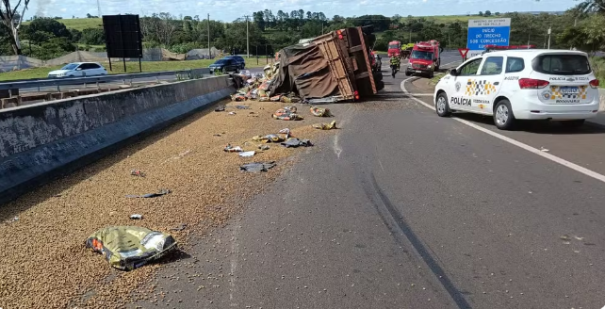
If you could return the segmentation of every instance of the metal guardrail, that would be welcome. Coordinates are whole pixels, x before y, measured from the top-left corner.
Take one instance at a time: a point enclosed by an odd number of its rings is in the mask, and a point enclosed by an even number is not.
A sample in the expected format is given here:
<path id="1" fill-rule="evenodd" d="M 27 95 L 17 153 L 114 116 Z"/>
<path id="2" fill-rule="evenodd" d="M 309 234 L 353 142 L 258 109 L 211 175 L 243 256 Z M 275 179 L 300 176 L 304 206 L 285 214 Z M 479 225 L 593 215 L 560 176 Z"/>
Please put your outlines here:
<path id="1" fill-rule="evenodd" d="M 26 88 L 30 88 L 60 86 L 68 86 L 88 84 L 92 84 L 117 81 L 132 80 L 142 78 L 149 78 L 165 76 L 169 76 L 182 75 L 189 78 L 198 78 L 206 74 L 210 74 L 209 68 L 203 68 L 201 69 L 197 69 L 173 71 L 154 72 L 144 73 L 120 74 L 88 77 L 66 78 L 45 79 L 14 81 L 0 83 L 0 90 L 13 90 Z"/>

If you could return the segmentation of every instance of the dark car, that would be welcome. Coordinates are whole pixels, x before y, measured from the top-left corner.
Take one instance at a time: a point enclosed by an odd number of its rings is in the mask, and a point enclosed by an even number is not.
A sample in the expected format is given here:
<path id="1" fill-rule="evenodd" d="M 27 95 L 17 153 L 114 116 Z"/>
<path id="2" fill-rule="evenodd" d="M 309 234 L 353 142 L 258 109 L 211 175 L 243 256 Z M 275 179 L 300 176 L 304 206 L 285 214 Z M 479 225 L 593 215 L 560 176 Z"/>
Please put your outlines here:
<path id="1" fill-rule="evenodd" d="M 243 57 L 235 55 L 231 56 L 227 56 L 222 59 L 231 59 L 237 61 L 235 62 L 239 64 L 239 69 L 244 69 L 245 67 L 245 61 Z"/>
<path id="2" fill-rule="evenodd" d="M 372 62 L 372 68 L 374 72 L 379 72 L 381 71 L 382 63 L 381 55 L 374 53 L 371 55 L 375 58 L 374 59 Z"/>
<path id="3" fill-rule="evenodd" d="M 238 62 L 234 59 L 223 58 L 218 60 L 209 66 L 210 72 L 210 73 L 214 73 L 215 71 L 224 72 L 222 73 L 233 72 L 238 72 L 241 67 L 241 63 Z"/>

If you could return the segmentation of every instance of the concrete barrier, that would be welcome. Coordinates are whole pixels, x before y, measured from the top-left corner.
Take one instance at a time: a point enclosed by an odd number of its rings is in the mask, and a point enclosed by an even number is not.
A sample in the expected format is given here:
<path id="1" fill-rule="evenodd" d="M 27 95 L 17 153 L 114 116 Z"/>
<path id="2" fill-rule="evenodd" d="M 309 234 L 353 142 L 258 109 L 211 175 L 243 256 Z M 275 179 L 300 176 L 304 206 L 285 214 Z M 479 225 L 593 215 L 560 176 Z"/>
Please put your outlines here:
<path id="1" fill-rule="evenodd" d="M 599 110 L 600 112 L 604 112 L 605 110 L 605 89 L 599 88 L 600 100 L 600 105 Z"/>
<path id="2" fill-rule="evenodd" d="M 226 75 L 162 85 L 157 85 L 144 88 L 132 89 L 97 95 L 92 95 L 4 110 L 0 114 L 0 204 L 15 198 L 30 190 L 32 186 L 38 186 L 52 179 L 70 172 L 103 157 L 126 143 L 131 143 L 135 139 L 165 127 L 231 94 L 233 90 Z"/>

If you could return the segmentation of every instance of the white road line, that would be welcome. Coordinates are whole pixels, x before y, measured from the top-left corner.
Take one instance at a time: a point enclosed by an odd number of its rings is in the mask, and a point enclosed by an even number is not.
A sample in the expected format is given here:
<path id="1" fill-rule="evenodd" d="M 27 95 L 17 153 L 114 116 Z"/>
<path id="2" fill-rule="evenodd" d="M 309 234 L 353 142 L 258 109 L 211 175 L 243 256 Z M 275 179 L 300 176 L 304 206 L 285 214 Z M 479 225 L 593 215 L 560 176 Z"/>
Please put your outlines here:
<path id="1" fill-rule="evenodd" d="M 464 124 L 477 130 L 492 136 L 506 142 L 523 149 L 571 169 L 605 183 L 605 175 L 596 172 L 571 162 L 566 160 L 523 143 L 480 126 L 463 119 L 452 117 L 452 119 Z M 426 103 L 410 95 L 411 99 L 424 106 L 434 111 L 434 106 Z M 409 95 L 410 94 L 405 87 L 405 82 L 410 79 L 406 79 L 401 82 L 400 86 L 403 92 Z"/>

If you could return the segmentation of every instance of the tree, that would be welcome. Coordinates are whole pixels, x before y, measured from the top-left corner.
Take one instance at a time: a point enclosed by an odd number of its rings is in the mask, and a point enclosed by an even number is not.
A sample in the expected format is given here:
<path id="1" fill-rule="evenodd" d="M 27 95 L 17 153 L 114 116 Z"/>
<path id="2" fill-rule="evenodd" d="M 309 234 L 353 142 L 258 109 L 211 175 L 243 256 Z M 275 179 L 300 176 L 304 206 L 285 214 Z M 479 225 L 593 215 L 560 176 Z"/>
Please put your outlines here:
<path id="1" fill-rule="evenodd" d="M 253 12 L 253 20 L 257 27 L 263 31 L 265 30 L 265 26 L 264 13 L 263 11 Z"/>
<path id="2" fill-rule="evenodd" d="M 487 17 L 492 15 L 492 14 L 490 10 L 486 10 L 488 11 L 485 11 L 484 16 L 486 16 Z"/>
<path id="3" fill-rule="evenodd" d="M 483 12 L 481 11 L 479 11 L 478 16 L 483 16 Z"/>
<path id="4" fill-rule="evenodd" d="M 87 28 L 82 31 L 82 35 L 81 42 L 87 45 L 100 45 L 104 44 L 105 40 L 105 35 L 103 29 L 97 28 Z"/>
<path id="5" fill-rule="evenodd" d="M 605 14 L 605 0 L 583 0 L 578 6 L 578 7 L 582 12 L 586 13 L 597 12 L 595 13 Z"/>
<path id="6" fill-rule="evenodd" d="M 55 37 L 63 37 L 71 40 L 71 33 L 63 23 L 61 23 L 54 19 L 50 18 L 37 18 L 31 22 L 27 28 L 24 32 L 29 35 L 37 32 L 45 32 L 50 34 Z"/>
<path id="7" fill-rule="evenodd" d="M 10 36 L 10 43 L 15 54 L 17 55 L 21 55 L 21 46 L 19 38 L 19 29 L 21 26 L 25 12 L 27 9 L 30 0 L 18 0 L 14 7 L 11 6 L 10 0 L 1 0 L 0 5 L 0 19 L 5 29 L 9 30 Z M 21 14 L 17 12 L 22 4 Z"/>
<path id="8" fill-rule="evenodd" d="M 502 14 L 499 12 L 495 12 L 495 14 L 493 15 L 499 16 Z"/>

